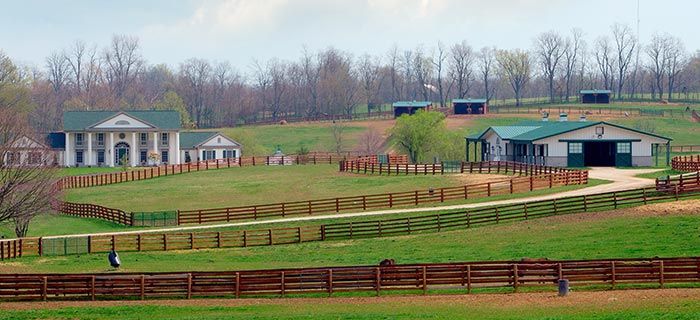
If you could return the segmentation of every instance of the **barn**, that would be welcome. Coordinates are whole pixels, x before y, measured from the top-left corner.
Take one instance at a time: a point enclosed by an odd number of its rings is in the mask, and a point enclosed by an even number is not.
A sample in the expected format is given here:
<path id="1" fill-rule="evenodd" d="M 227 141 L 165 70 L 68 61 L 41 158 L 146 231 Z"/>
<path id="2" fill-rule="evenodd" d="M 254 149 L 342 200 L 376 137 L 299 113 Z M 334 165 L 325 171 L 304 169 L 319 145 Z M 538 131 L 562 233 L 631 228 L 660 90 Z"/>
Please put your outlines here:
<path id="1" fill-rule="evenodd" d="M 583 115 L 580 121 L 568 121 L 566 114 L 561 114 L 559 121 L 528 121 L 510 126 L 493 126 L 476 135 L 465 138 L 467 159 L 474 160 L 513 161 L 551 166 L 570 167 L 614 166 L 621 167 L 651 166 L 659 162 L 659 145 L 666 145 L 668 163 L 671 138 L 666 137 L 612 123 L 600 121 L 587 121 Z"/>
<path id="2" fill-rule="evenodd" d="M 597 90 L 580 90 L 581 103 L 586 104 L 609 104 L 611 99 L 611 94 L 612 94 L 611 90 Z"/>
<path id="3" fill-rule="evenodd" d="M 488 106 L 487 99 L 453 99 L 452 101 L 454 114 L 486 114 L 488 111 Z"/>
<path id="4" fill-rule="evenodd" d="M 429 110 L 432 106 L 432 102 L 426 101 L 399 101 L 394 103 L 393 104 L 394 116 L 397 118 L 404 114 L 412 115 L 419 110 Z"/>

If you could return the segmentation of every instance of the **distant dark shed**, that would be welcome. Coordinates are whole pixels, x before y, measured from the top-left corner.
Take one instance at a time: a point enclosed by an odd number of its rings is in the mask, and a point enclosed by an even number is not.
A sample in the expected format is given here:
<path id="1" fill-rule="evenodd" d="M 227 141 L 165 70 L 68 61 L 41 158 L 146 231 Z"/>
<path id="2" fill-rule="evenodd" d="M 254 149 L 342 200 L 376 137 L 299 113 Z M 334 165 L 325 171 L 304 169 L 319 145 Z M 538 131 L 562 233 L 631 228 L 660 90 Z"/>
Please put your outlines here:
<path id="1" fill-rule="evenodd" d="M 581 103 L 586 104 L 609 104 L 611 99 L 611 90 L 597 90 L 581 90 L 580 93 L 581 99 Z"/>
<path id="2" fill-rule="evenodd" d="M 424 110 L 429 110 L 432 106 L 432 102 L 426 101 L 399 101 L 394 103 L 393 102 L 394 116 L 397 118 L 404 114 L 408 114 L 410 115 L 414 114 L 419 110 L 423 109 Z"/>
<path id="3" fill-rule="evenodd" d="M 484 114 L 488 113 L 488 106 L 487 99 L 453 99 L 452 102 L 454 110 L 454 114 Z"/>

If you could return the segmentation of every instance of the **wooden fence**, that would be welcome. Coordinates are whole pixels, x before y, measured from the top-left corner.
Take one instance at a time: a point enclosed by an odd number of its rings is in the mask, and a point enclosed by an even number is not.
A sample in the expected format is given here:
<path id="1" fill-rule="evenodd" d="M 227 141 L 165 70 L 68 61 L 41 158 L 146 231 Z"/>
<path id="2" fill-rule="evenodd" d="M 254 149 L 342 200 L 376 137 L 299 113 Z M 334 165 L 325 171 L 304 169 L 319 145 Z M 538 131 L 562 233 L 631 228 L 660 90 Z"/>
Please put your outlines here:
<path id="1" fill-rule="evenodd" d="M 540 105 L 535 105 L 523 106 L 519 107 L 513 106 L 489 106 L 489 113 L 498 114 L 531 114 L 535 113 L 548 112 L 551 118 L 557 118 L 560 113 L 564 112 L 569 114 L 570 118 L 584 113 L 588 115 L 611 115 L 624 116 L 673 117 L 683 117 L 692 114 L 684 110 L 684 108 L 672 109 L 637 108 L 631 107 L 612 107 L 610 106 L 602 107 L 591 105 Z"/>
<path id="2" fill-rule="evenodd" d="M 700 171 L 700 155 L 691 155 L 689 156 L 679 156 L 673 157 L 671 161 L 671 165 L 672 169 L 679 171 L 690 172 L 696 172 Z"/>
<path id="3" fill-rule="evenodd" d="M 634 284 L 650 285 L 662 288 L 671 284 L 700 282 L 700 257 L 679 257 L 671 258 L 605 259 L 599 260 L 558 260 L 534 262 L 523 261 L 465 262 L 429 264 L 410 264 L 381 267 L 377 266 L 357 266 L 210 272 L 130 273 L 63 274 L 0 274 L 0 300 L 97 300 L 133 298 L 140 299 L 166 297 L 170 298 L 268 296 L 284 297 L 294 294 L 323 293 L 329 296 L 339 292 L 374 292 L 377 296 L 383 292 L 403 290 L 426 294 L 430 291 L 462 289 L 466 293 L 483 288 L 512 288 L 515 292 L 524 287 L 555 287 L 560 279 L 567 279 L 572 287 L 580 286 L 603 285 L 612 288 Z"/>
<path id="4" fill-rule="evenodd" d="M 700 195 L 700 185 L 693 188 L 687 188 L 682 192 L 673 192 L 659 191 L 654 188 L 646 188 L 527 202 L 505 205 L 482 207 L 408 217 L 354 222 L 346 222 L 265 229 L 185 232 L 148 232 L 121 234 L 103 234 L 91 236 L 56 236 L 41 238 L 23 238 L 24 242 L 17 243 L 19 239 L 7 240 L 0 240 L 0 247 L 15 248 L 12 254 L 6 254 L 3 258 L 12 258 L 24 255 L 58 255 L 118 251 L 157 251 L 278 245 L 317 241 L 371 238 L 466 229 L 480 226 L 532 219 L 556 215 L 615 209 L 661 202 L 682 200 Z"/>
<path id="5" fill-rule="evenodd" d="M 434 203 L 452 200 L 463 200 L 552 188 L 557 186 L 587 184 L 588 180 L 588 171 L 562 171 L 555 173 L 543 174 L 535 176 L 510 178 L 484 183 L 442 188 L 418 190 L 403 192 L 354 196 L 249 206 L 178 211 L 178 225 L 189 224 L 199 224 L 217 222 L 227 222 L 245 220 L 257 220 L 263 218 L 269 218 L 330 213 L 353 210 L 387 209 L 403 206 L 416 206 L 427 203 Z"/>
<path id="6" fill-rule="evenodd" d="M 420 175 L 454 173 L 482 173 L 532 175 L 555 174 L 562 176 L 567 176 L 571 179 L 576 180 L 583 180 L 587 178 L 588 171 L 515 162 L 507 161 L 458 162 L 448 162 L 428 164 L 409 164 L 405 163 L 401 164 L 387 163 L 385 164 L 366 162 L 355 160 L 344 160 L 339 162 L 339 170 L 342 172 L 348 172 L 368 174 L 405 175 Z"/>
<path id="7" fill-rule="evenodd" d="M 55 209 L 62 214 L 84 218 L 92 218 L 104 220 L 119 224 L 132 226 L 134 225 L 133 214 L 119 209 L 110 208 L 98 205 L 82 203 L 60 202 Z"/>
<path id="8" fill-rule="evenodd" d="M 59 182 L 59 186 L 63 189 L 79 188 L 113 184 L 118 183 L 156 178 L 156 177 L 215 169 L 248 166 L 268 166 L 302 164 L 335 164 L 342 160 L 352 159 L 357 156 L 353 156 L 332 154 L 312 154 L 308 155 L 270 156 L 233 158 L 212 160 L 176 165 L 168 165 L 117 172 L 76 176 L 69 176 L 62 178 Z"/>

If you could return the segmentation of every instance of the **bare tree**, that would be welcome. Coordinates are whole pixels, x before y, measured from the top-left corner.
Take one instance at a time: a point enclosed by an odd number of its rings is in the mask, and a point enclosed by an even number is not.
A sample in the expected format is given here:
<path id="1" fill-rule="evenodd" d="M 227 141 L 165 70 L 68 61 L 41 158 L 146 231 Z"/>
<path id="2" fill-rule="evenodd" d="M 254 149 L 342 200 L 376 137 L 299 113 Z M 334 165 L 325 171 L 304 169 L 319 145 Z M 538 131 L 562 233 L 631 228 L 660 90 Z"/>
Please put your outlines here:
<path id="1" fill-rule="evenodd" d="M 384 74 L 380 72 L 380 62 L 374 59 L 370 55 L 366 54 L 359 59 L 358 71 L 363 93 L 368 110 L 368 113 L 371 114 L 371 110 L 377 97 L 379 91 L 381 90 L 382 78 L 381 78 Z"/>
<path id="2" fill-rule="evenodd" d="M 64 55 L 57 52 L 53 52 L 46 60 L 46 64 L 48 71 L 48 80 L 52 87 L 55 93 L 62 93 L 65 86 L 68 80 L 69 70 L 69 65 L 67 60 Z"/>
<path id="3" fill-rule="evenodd" d="M 614 24 L 612 28 L 613 37 L 614 39 L 616 52 L 617 82 L 617 98 L 622 100 L 622 91 L 628 75 L 628 69 L 637 45 L 637 40 L 631 28 L 627 25 Z"/>
<path id="4" fill-rule="evenodd" d="M 380 131 L 376 127 L 370 126 L 359 138 L 359 151 L 364 154 L 369 155 L 380 153 L 384 139 Z"/>
<path id="5" fill-rule="evenodd" d="M 536 52 L 544 75 L 548 81 L 548 85 L 550 102 L 554 102 L 554 78 L 562 56 L 566 53 L 564 39 L 559 34 L 554 31 L 551 31 L 540 34 L 536 39 Z"/>
<path id="6" fill-rule="evenodd" d="M 571 83 L 576 71 L 576 67 L 580 59 L 580 52 L 583 40 L 581 30 L 576 28 L 571 30 L 571 37 L 567 38 L 564 51 L 564 67 L 565 89 L 565 101 L 569 102 L 571 94 Z"/>
<path id="7" fill-rule="evenodd" d="M 408 100 L 416 100 L 416 92 L 414 82 L 414 75 L 413 65 L 414 61 L 413 56 L 413 52 L 410 50 L 404 50 L 401 65 L 402 68 L 404 85 L 402 86 L 404 89 L 401 98 Z"/>
<path id="8" fill-rule="evenodd" d="M 427 58 L 421 46 L 415 50 L 413 61 L 414 66 L 413 67 L 415 76 L 416 84 L 415 88 L 419 91 L 423 101 L 431 101 L 431 95 L 435 87 L 431 83 L 432 65 L 429 58 Z"/>
<path id="9" fill-rule="evenodd" d="M 668 41 L 669 45 L 668 62 L 666 70 L 666 74 L 668 86 L 668 100 L 672 100 L 672 95 L 681 72 L 685 67 L 688 62 L 687 57 L 683 43 L 679 38 L 671 36 Z"/>
<path id="10" fill-rule="evenodd" d="M 496 55 L 496 60 L 499 66 L 499 71 L 501 75 L 510 85 L 514 92 L 516 102 L 516 106 L 521 106 L 522 93 L 526 85 L 529 81 L 531 77 L 531 64 L 530 57 L 528 53 L 519 49 L 513 50 L 499 50 Z"/>
<path id="11" fill-rule="evenodd" d="M 658 91 L 659 98 L 663 98 L 664 86 L 664 78 L 667 68 L 668 70 L 670 45 L 668 35 L 657 34 L 653 34 L 651 41 L 647 46 L 645 51 L 649 59 L 649 63 L 648 68 L 653 78 L 652 86 L 652 99 L 656 99 L 656 94 Z"/>
<path id="12" fill-rule="evenodd" d="M 450 66 L 455 84 L 456 83 L 457 97 L 461 99 L 467 97 L 470 91 L 473 71 L 473 64 L 476 57 L 471 47 L 464 41 L 463 41 L 452 46 L 450 52 Z M 489 60 L 489 71 L 490 73 L 490 64 L 493 60 Z"/>
<path id="13" fill-rule="evenodd" d="M 400 58 L 398 50 L 398 46 L 394 45 L 387 55 L 389 64 L 388 66 L 390 71 L 390 80 L 392 89 L 391 94 L 391 102 L 395 101 L 399 99 L 403 90 L 401 83 L 398 76 L 400 63 Z"/>
<path id="14" fill-rule="evenodd" d="M 609 37 L 600 37 L 596 39 L 594 51 L 595 57 L 597 64 L 599 70 L 602 77 L 604 90 L 605 89 L 611 90 L 613 86 L 614 80 L 614 63 L 612 55 L 613 55 L 612 51 L 613 49 L 611 45 Z"/>
<path id="15" fill-rule="evenodd" d="M 334 141 L 334 146 L 336 154 L 341 154 L 345 146 L 344 134 L 345 128 L 345 124 L 340 121 L 333 121 L 333 124 L 331 126 L 331 131 Z"/>
<path id="16" fill-rule="evenodd" d="M 444 71 L 443 72 L 445 62 L 447 59 L 447 54 L 443 43 L 438 42 L 437 49 L 437 56 L 433 55 L 431 61 L 433 66 L 436 73 L 436 80 L 437 88 L 439 99 L 440 107 L 446 107 L 446 90 L 443 77 Z"/>
<path id="17" fill-rule="evenodd" d="M 315 57 L 304 47 L 302 61 L 302 67 L 304 78 L 304 85 L 308 94 L 307 109 L 307 115 L 318 115 L 318 93 L 321 70 L 321 65 L 318 60 L 318 56 Z"/>
<path id="18" fill-rule="evenodd" d="M 105 76 L 112 92 L 116 99 L 121 99 L 132 84 L 138 74 L 143 69 L 144 61 L 140 53 L 140 48 L 138 38 L 134 37 L 117 35 L 113 37 L 109 47 L 105 50 L 103 54 L 106 70 Z"/>
<path id="19" fill-rule="evenodd" d="M 183 98 L 185 100 L 188 110 L 193 117 L 196 126 L 199 127 L 202 123 L 203 117 L 205 110 L 205 100 L 207 97 L 207 85 L 211 78 L 212 70 L 210 63 L 207 60 L 191 58 L 180 64 L 179 81 Z"/>
<path id="20" fill-rule="evenodd" d="M 494 90 L 490 87 L 493 72 L 495 64 L 496 49 L 491 47 L 483 47 L 480 51 L 478 55 L 479 63 L 479 70 L 480 74 L 484 87 L 484 94 L 488 102 L 493 96 Z"/>
<path id="21" fill-rule="evenodd" d="M 46 164 L 51 164 L 55 161 L 50 158 L 52 154 L 31 131 L 24 116 L 15 109 L 0 104 L 0 222 L 10 222 L 14 224 L 16 236 L 21 237 L 26 236 L 30 222 L 36 215 L 48 213 L 55 202 L 58 191 L 56 173 L 53 167 Z"/>

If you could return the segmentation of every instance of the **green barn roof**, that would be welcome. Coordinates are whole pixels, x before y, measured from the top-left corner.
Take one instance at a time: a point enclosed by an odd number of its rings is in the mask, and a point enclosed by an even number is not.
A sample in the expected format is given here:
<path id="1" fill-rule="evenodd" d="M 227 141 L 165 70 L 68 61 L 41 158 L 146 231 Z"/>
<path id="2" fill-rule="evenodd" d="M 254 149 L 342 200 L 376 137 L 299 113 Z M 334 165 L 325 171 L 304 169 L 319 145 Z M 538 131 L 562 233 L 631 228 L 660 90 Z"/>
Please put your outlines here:
<path id="1" fill-rule="evenodd" d="M 217 135 L 221 135 L 226 138 L 230 140 L 236 144 L 240 146 L 240 144 L 232 139 L 231 139 L 219 132 L 205 131 L 192 131 L 188 132 L 180 132 L 180 145 L 182 149 L 193 149 L 202 144 L 206 142 L 210 139 Z"/>
<path id="2" fill-rule="evenodd" d="M 432 105 L 432 102 L 428 101 L 398 101 L 393 103 L 393 107 L 414 107 L 423 108 Z"/>
<path id="3" fill-rule="evenodd" d="M 480 134 L 467 137 L 468 139 L 473 140 L 482 139 L 485 134 L 491 129 L 503 139 L 507 140 L 525 142 L 530 142 L 543 139 L 565 133 L 596 125 L 604 124 L 647 135 L 670 141 L 670 138 L 611 123 L 603 122 L 573 121 L 553 121 L 549 122 L 539 121 L 527 121 L 511 126 L 497 126 L 489 127 Z"/>
<path id="4" fill-rule="evenodd" d="M 152 125 L 160 129 L 169 130 L 174 130 L 181 129 L 181 124 L 180 115 L 177 111 L 167 110 L 138 110 L 134 111 L 67 111 L 63 113 L 63 125 L 64 131 L 82 131 L 110 118 L 118 114 L 122 113 Z"/>
<path id="5" fill-rule="evenodd" d="M 455 103 L 486 103 L 487 101 L 487 99 L 453 99 L 452 101 L 453 105 Z"/>
<path id="6" fill-rule="evenodd" d="M 582 90 L 581 89 L 580 94 L 610 94 L 613 92 L 610 90 L 602 90 L 595 89 L 591 90 Z"/>

